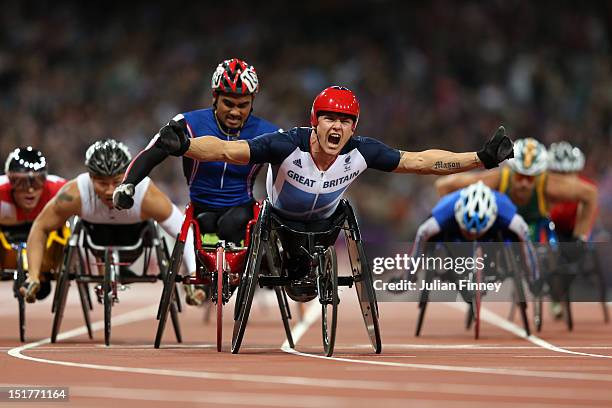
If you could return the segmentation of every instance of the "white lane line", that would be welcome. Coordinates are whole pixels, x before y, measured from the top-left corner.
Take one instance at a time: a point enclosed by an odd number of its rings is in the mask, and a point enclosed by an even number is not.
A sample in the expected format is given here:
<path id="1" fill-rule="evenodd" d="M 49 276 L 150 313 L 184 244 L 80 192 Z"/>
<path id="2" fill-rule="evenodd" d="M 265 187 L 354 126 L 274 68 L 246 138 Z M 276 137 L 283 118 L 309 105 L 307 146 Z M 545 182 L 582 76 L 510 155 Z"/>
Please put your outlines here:
<path id="1" fill-rule="evenodd" d="M 496 326 L 526 340 L 538 346 L 555 352 L 590 357 L 612 359 L 612 355 L 607 355 L 588 353 L 571 350 L 554 345 L 532 334 L 532 335 L 527 336 L 525 330 L 512 322 L 507 320 L 501 316 L 487 309 L 483 306 L 481 309 L 481 319 L 486 322 Z M 454 303 L 445 303 L 448 305 L 456 309 L 460 309 L 460 304 Z"/>
<path id="2" fill-rule="evenodd" d="M 305 357 L 314 358 L 330 361 L 336 361 L 361 364 L 393 367 L 442 371 L 472 373 L 544 378 L 592 381 L 605 382 L 612 382 L 612 374 L 599 374 L 545 371 L 505 368 L 495 368 L 426 364 L 393 362 L 361 359 L 353 359 L 337 357 L 327 357 L 323 355 L 301 352 L 290 348 L 286 340 L 281 346 L 281 350 L 287 353 Z M 312 304 L 307 310 L 302 320 L 294 327 L 292 331 L 294 343 L 297 345 L 300 339 L 306 332 L 318 319 L 320 315 L 320 310 L 317 304 Z"/>

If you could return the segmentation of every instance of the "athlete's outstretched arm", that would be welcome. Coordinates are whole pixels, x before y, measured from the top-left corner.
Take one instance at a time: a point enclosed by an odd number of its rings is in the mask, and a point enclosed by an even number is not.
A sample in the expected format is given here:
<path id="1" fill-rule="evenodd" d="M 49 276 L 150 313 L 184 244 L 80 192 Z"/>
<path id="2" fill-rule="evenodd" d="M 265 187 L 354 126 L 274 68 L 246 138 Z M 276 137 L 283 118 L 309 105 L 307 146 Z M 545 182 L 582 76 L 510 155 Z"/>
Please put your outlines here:
<path id="1" fill-rule="evenodd" d="M 28 281 L 39 281 L 40 271 L 48 235 L 53 231 L 61 227 L 71 216 L 80 214 L 81 208 L 81 201 L 76 180 L 72 180 L 65 185 L 46 205 L 42 211 L 36 218 L 30 230 L 27 241 Z"/>
<path id="2" fill-rule="evenodd" d="M 204 136 L 191 141 L 188 149 L 184 156 L 200 161 L 221 161 L 234 164 L 244 165 L 249 163 L 250 157 L 250 149 L 249 144 L 245 140 L 233 141 L 225 141 L 213 136 Z"/>
<path id="3" fill-rule="evenodd" d="M 478 168 L 484 167 L 488 169 L 496 167 L 503 161 L 509 158 L 513 157 L 513 144 L 506 134 L 504 126 L 500 126 L 492 137 L 488 140 L 480 151 L 476 152 L 460 153 L 456 153 L 443 150 L 428 150 L 421 152 L 401 152 L 400 162 L 394 172 L 403 173 L 436 174 L 440 175 L 458 173 Z"/>

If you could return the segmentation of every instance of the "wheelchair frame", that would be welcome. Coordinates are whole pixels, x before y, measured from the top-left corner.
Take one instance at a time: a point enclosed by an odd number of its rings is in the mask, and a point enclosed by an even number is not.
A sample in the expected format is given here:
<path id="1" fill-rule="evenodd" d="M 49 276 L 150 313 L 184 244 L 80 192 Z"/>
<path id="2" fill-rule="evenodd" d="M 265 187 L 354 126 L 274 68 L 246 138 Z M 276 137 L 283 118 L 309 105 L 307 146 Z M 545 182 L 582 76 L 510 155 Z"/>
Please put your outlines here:
<path id="1" fill-rule="evenodd" d="M 515 297 L 514 302 L 519 306 L 521 317 L 526 334 L 530 336 L 530 328 L 527 313 L 527 305 L 522 280 L 522 275 L 516 261 L 516 254 L 513 253 L 510 243 L 503 240 L 500 233 L 499 240 L 503 247 L 501 253 L 495 253 L 496 264 L 503 265 L 503 269 L 504 273 L 499 276 L 494 276 L 498 280 L 504 281 L 508 278 L 512 278 L 514 285 Z M 480 317 L 482 298 L 486 293 L 480 290 L 471 291 L 466 290 L 459 292 L 468 305 L 465 325 L 467 330 L 470 330 L 473 323 L 475 340 L 480 338 Z M 419 311 L 415 332 L 415 336 L 420 336 L 429 297 L 429 290 L 421 291 L 418 307 Z M 483 282 L 484 278 L 482 269 L 475 266 L 474 270 L 468 273 L 469 280 L 479 283 Z M 482 245 L 477 240 L 472 242 L 472 251 L 474 258 L 484 256 Z M 435 271 L 431 270 L 425 270 L 425 281 L 428 283 L 432 281 L 434 277 Z M 435 250 L 444 250 L 446 254 L 450 254 L 449 248 L 443 243 L 437 243 Z"/>
<path id="2" fill-rule="evenodd" d="M 96 243 L 88 230 L 88 225 L 99 225 L 87 223 L 77 217 L 73 228 L 72 235 L 65 249 L 64 258 L 58 278 L 53 301 L 53 309 L 54 315 L 51 338 L 52 344 L 57 341 L 58 336 L 65 309 L 70 282 L 75 281 L 80 294 L 82 310 L 89 337 L 93 338 L 89 313 L 93 308 L 89 291 L 89 283 L 101 285 L 101 295 L 104 308 L 104 338 L 106 346 L 110 346 L 112 306 L 119 301 L 118 292 L 126 284 L 147 282 L 154 283 L 165 277 L 168 264 L 168 252 L 165 240 L 159 236 L 157 223 L 150 219 L 139 224 L 140 229 L 138 237 L 133 244 L 120 246 L 100 245 Z M 142 276 L 138 276 L 122 278 L 119 273 L 119 267 L 133 264 L 140 256 L 144 256 Z M 182 310 L 178 299 L 172 306 L 172 317 L 177 341 L 182 342 L 182 337 L 179 324 L 178 313 Z M 153 275 L 147 274 L 152 256 L 154 250 L 159 270 L 159 275 Z M 92 265 L 103 266 L 103 275 L 93 274 Z M 92 257 L 103 261 L 91 262 Z"/>
<path id="3" fill-rule="evenodd" d="M 222 351 L 222 333 L 223 307 L 230 299 L 233 293 L 230 283 L 229 275 L 234 272 L 229 269 L 228 257 L 240 257 L 246 255 L 249 251 L 252 243 L 251 230 L 256 223 L 260 210 L 259 202 L 254 205 L 254 219 L 250 220 L 246 226 L 245 247 L 228 247 L 224 241 L 220 241 L 214 246 L 206 246 L 202 244 L 199 225 L 194 216 L 193 204 L 189 203 L 186 208 L 184 220 L 181 229 L 174 246 L 158 310 L 157 318 L 159 322 L 154 344 L 155 349 L 160 347 L 166 323 L 168 310 L 172 296 L 176 296 L 175 289 L 176 282 L 197 285 L 210 285 L 212 289 L 211 302 L 215 303 L 217 320 L 216 325 L 216 332 L 217 352 Z M 182 260 L 186 240 L 190 227 L 194 231 L 194 245 L 197 257 L 208 270 L 198 271 L 196 276 L 182 276 L 179 271 Z M 281 317 L 289 344 L 293 347 L 289 320 L 291 316 L 287 299 L 284 290 L 280 288 L 275 288 L 275 292 L 281 313 Z"/>
<path id="4" fill-rule="evenodd" d="M 21 228 L 30 229 L 32 224 L 27 224 L 0 228 L 0 244 L 5 251 L 16 251 L 16 269 L 0 269 L 0 280 L 13 280 L 13 296 L 18 300 L 19 328 L 19 336 L 21 342 L 25 342 L 26 322 L 26 303 L 24 298 L 19 291 L 27 277 L 28 267 L 26 253 L 27 243 L 27 234 L 23 236 L 19 234 L 26 231 L 18 231 L 15 237 L 6 234 L 12 229 Z M 57 231 L 52 231 L 48 238 L 46 246 L 49 247 L 55 242 L 65 246 L 69 235 L 69 231 L 67 227 L 63 227 L 62 230 L 64 237 L 60 237 Z M 53 274 L 49 272 L 43 272 L 50 281 L 54 278 Z"/>
<path id="5" fill-rule="evenodd" d="M 318 289 L 319 300 L 322 305 L 322 325 L 323 343 L 326 355 L 331 356 L 334 348 L 338 302 L 338 286 L 355 286 L 366 328 L 375 353 L 380 353 L 382 348 L 379 325 L 379 316 L 375 293 L 372 282 L 372 278 L 356 218 L 353 210 L 348 201 L 342 199 L 339 204 L 344 212 L 343 226 L 333 227 L 330 231 L 320 232 L 305 232 L 293 230 L 277 218 L 280 226 L 272 227 L 271 201 L 265 200 L 254 230 L 246 267 L 236 296 L 235 321 L 232 342 L 232 353 L 238 353 L 245 333 L 256 286 L 283 286 L 293 281 L 280 267 L 279 260 L 282 259 L 275 235 L 274 229 L 285 229 L 291 233 L 300 234 L 308 238 L 309 248 L 305 250 L 311 258 L 310 272 L 316 277 Z M 350 259 L 352 276 L 337 277 L 337 264 L 333 244 L 327 248 L 314 244 L 315 236 L 337 230 L 344 230 Z M 261 262 L 265 255 L 268 266 L 268 274 L 261 274 Z"/>

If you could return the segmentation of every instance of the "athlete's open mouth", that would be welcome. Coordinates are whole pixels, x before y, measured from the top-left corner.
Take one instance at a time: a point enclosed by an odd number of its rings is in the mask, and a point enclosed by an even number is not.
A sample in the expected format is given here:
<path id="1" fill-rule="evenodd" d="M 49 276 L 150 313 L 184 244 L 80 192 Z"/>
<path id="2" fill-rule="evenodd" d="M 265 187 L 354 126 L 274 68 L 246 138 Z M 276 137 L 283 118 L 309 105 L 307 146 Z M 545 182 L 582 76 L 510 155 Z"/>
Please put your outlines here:
<path id="1" fill-rule="evenodd" d="M 339 134 L 333 133 L 328 136 L 328 143 L 331 145 L 337 145 L 340 143 L 341 137 Z"/>

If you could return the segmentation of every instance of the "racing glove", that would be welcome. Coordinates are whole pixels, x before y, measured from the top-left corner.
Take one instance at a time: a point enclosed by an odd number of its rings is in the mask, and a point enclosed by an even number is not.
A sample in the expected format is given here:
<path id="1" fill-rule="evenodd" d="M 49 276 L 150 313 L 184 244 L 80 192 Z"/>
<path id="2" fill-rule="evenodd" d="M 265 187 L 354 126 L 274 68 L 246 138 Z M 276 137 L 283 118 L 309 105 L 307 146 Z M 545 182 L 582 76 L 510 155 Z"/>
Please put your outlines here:
<path id="1" fill-rule="evenodd" d="M 166 152 L 167 154 L 179 157 L 183 155 L 189 148 L 190 144 L 190 140 L 183 129 L 177 121 L 171 120 L 168 124 L 162 127 L 159 132 L 159 136 L 155 142 L 155 145 Z"/>
<path id="2" fill-rule="evenodd" d="M 114 189 L 113 196 L 113 203 L 114 207 L 120 210 L 129 209 L 134 205 L 134 201 L 133 197 L 135 193 L 135 188 L 133 184 L 128 183 L 126 184 L 121 184 Z"/>
<path id="3" fill-rule="evenodd" d="M 479 158 L 487 170 L 498 166 L 504 160 L 514 157 L 513 147 L 513 143 L 507 135 L 504 127 L 500 126 L 495 133 L 485 144 L 482 150 L 478 151 L 477 154 Z"/>

